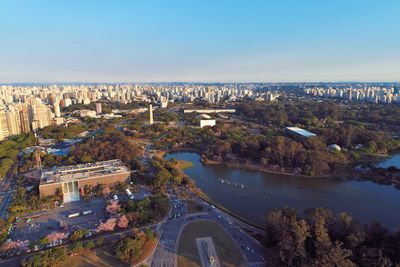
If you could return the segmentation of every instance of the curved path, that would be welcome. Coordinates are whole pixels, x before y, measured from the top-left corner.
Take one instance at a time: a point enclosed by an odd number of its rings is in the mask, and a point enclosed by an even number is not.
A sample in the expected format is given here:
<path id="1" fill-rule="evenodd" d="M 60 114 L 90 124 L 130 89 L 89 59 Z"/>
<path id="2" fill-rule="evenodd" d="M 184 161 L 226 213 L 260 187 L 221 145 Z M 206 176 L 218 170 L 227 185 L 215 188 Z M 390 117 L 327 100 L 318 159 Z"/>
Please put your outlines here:
<path id="1" fill-rule="evenodd" d="M 264 250 L 262 246 L 259 242 L 242 230 L 242 224 L 224 212 L 210 205 L 187 190 L 192 195 L 192 199 L 195 200 L 204 206 L 205 212 L 194 214 L 186 215 L 186 210 L 184 205 L 184 201 L 179 199 L 176 193 L 171 190 L 172 194 L 170 196 L 172 207 L 170 218 L 160 227 L 160 232 L 159 243 L 149 262 L 152 267 L 177 267 L 177 250 L 179 238 L 179 234 L 186 224 L 199 220 L 207 220 L 215 222 L 227 232 L 232 238 L 240 249 L 250 267 L 258 267 L 265 266 L 266 262 L 264 256 Z"/>

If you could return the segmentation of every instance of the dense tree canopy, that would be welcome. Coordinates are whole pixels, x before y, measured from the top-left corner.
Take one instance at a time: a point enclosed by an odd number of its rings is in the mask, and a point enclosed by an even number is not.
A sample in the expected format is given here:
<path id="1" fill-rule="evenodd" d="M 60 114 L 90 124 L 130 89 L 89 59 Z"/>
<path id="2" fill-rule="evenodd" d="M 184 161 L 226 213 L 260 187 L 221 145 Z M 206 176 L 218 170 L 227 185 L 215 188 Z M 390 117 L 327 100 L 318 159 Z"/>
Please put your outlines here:
<path id="1" fill-rule="evenodd" d="M 169 128 L 165 125 L 151 126 L 154 143 L 156 148 L 194 148 L 200 151 L 204 160 L 222 162 L 258 165 L 269 170 L 282 172 L 299 173 L 312 176 L 318 176 L 326 174 L 338 173 L 349 167 L 349 164 L 365 158 L 387 153 L 400 148 L 400 141 L 396 138 L 397 132 L 400 128 L 400 118 L 393 114 L 399 114 L 400 107 L 367 105 L 344 106 L 334 102 L 301 101 L 297 102 L 286 101 L 286 102 L 262 103 L 246 101 L 233 104 L 237 111 L 231 120 L 219 120 L 217 125 L 211 128 L 201 128 L 189 127 Z M 288 126 L 296 126 L 304 128 L 317 134 L 316 138 L 303 138 L 289 134 L 284 128 Z M 329 150 L 330 144 L 337 144 L 342 148 L 341 152 Z M 184 114 L 185 121 L 196 118 L 195 114 L 190 115 Z"/>
<path id="2" fill-rule="evenodd" d="M 267 247 L 276 249 L 279 255 L 269 258 L 271 266 L 391 266 L 395 264 L 400 264 L 400 256 L 399 252 L 400 244 L 400 232 L 393 234 L 378 224 L 374 223 L 366 226 L 363 226 L 349 215 L 345 213 L 335 215 L 329 210 L 322 208 L 315 208 L 307 209 L 302 216 L 296 210 L 289 208 L 285 208 L 280 210 L 272 210 L 267 213 L 266 220 L 266 236 L 264 242 Z"/>
<path id="3" fill-rule="evenodd" d="M 34 145 L 37 141 L 33 134 L 22 134 L 17 136 L 13 136 L 7 139 L 0 142 L 0 178 L 4 177 L 11 169 L 11 168 L 18 158 L 18 155 L 21 150 Z"/>
<path id="4" fill-rule="evenodd" d="M 85 124 L 69 124 L 68 127 L 67 127 L 63 125 L 53 125 L 45 127 L 44 128 L 40 130 L 40 135 L 44 138 L 48 138 L 60 140 L 65 139 L 69 139 L 74 138 L 81 133 L 87 130 L 88 129 Z"/>
<path id="5" fill-rule="evenodd" d="M 67 160 L 69 164 L 82 163 L 115 159 L 121 159 L 128 167 L 136 168 L 137 163 L 137 158 L 143 154 L 143 149 L 136 144 L 132 143 L 124 134 L 109 127 L 104 134 L 97 135 L 94 139 L 90 139 L 83 143 L 78 145 L 72 149 L 69 157 Z"/>

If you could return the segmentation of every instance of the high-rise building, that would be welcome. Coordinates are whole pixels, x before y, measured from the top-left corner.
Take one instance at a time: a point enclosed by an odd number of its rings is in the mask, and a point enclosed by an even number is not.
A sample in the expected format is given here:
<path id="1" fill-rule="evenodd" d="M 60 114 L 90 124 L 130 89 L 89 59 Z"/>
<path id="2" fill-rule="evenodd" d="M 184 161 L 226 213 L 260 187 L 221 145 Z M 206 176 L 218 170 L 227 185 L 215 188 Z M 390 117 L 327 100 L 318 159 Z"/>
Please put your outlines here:
<path id="1" fill-rule="evenodd" d="M 51 112 L 50 108 L 42 103 L 39 99 L 34 99 L 36 100 L 31 101 L 31 103 L 29 106 L 29 114 L 30 120 L 32 124 L 32 130 L 34 130 L 48 126 L 51 124 Z"/>
<path id="2" fill-rule="evenodd" d="M 70 98 L 66 98 L 65 100 L 64 98 L 64 103 L 65 107 L 67 107 L 71 105 L 72 105 L 72 100 Z"/>
<path id="3" fill-rule="evenodd" d="M 17 135 L 21 133 L 20 121 L 19 112 L 16 108 L 12 107 L 10 107 L 8 112 L 6 113 L 8 130 L 9 131 L 9 135 Z"/>
<path id="4" fill-rule="evenodd" d="M 6 114 L 4 110 L 0 110 L 0 140 L 2 140 L 7 137 L 9 136 L 9 134 L 7 122 L 7 118 Z"/>
<path id="5" fill-rule="evenodd" d="M 102 104 L 100 103 L 96 103 L 96 113 L 98 114 L 102 114 Z"/>
<path id="6" fill-rule="evenodd" d="M 19 111 L 20 122 L 21 128 L 21 132 L 26 133 L 30 132 L 31 130 L 29 119 L 29 114 L 27 108 L 24 108 Z"/>
<path id="7" fill-rule="evenodd" d="M 56 118 L 62 117 L 61 116 L 60 102 L 59 99 L 56 98 L 54 101 L 54 114 Z"/>

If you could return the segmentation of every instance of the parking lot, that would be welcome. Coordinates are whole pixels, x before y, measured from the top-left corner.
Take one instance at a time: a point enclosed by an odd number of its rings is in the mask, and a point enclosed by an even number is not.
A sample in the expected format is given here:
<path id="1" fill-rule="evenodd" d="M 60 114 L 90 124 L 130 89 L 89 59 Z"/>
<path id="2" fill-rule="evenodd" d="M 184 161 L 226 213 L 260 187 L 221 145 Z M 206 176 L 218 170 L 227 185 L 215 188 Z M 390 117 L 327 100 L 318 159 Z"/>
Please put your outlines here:
<path id="1" fill-rule="evenodd" d="M 50 233 L 55 231 L 66 230 L 70 231 L 83 228 L 88 229 L 96 229 L 100 222 L 105 220 L 106 216 L 104 208 L 105 204 L 104 200 L 100 198 L 96 198 L 88 202 L 82 200 L 65 204 L 63 207 L 59 207 L 45 212 L 32 214 L 33 217 L 26 216 L 18 222 L 12 237 L 13 240 L 38 240 Z M 68 218 L 68 214 L 80 213 L 79 217 Z M 92 213 L 88 215 L 82 215 L 83 212 L 91 210 Z"/>

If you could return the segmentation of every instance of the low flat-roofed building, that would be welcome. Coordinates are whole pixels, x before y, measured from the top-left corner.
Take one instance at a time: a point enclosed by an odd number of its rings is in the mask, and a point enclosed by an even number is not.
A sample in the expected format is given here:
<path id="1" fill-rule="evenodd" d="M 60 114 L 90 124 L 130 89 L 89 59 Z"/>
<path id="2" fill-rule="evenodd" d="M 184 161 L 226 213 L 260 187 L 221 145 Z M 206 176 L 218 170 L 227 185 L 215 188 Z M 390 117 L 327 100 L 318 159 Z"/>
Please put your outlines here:
<path id="1" fill-rule="evenodd" d="M 317 135 L 304 129 L 297 127 L 286 127 L 286 130 L 291 133 L 307 138 L 312 137 L 318 136 Z"/>
<path id="2" fill-rule="evenodd" d="M 197 118 L 202 119 L 212 119 L 210 118 L 212 117 L 207 114 L 201 114 L 197 116 Z"/>
<path id="3" fill-rule="evenodd" d="M 202 128 L 206 126 L 212 127 L 216 125 L 216 120 L 210 119 L 212 120 L 200 120 L 200 127 Z"/>
<path id="4" fill-rule="evenodd" d="M 82 118 L 86 117 L 90 117 L 95 118 L 97 114 L 96 111 L 92 110 L 80 110 L 79 112 L 79 116 Z"/>
<path id="5" fill-rule="evenodd" d="M 186 109 L 182 112 L 187 113 L 198 113 L 202 114 L 215 113 L 234 113 L 237 111 L 234 109 Z"/>
<path id="6" fill-rule="evenodd" d="M 75 201 L 80 199 L 80 190 L 86 185 L 94 186 L 98 184 L 113 184 L 117 182 L 127 182 L 130 177 L 130 170 L 125 166 L 122 163 L 118 158 L 114 160 L 104 161 L 92 163 L 81 164 L 69 166 L 56 167 L 51 170 L 42 172 L 39 188 L 40 196 L 55 195 L 58 189 L 63 195 L 64 202 L 68 202 Z"/>

